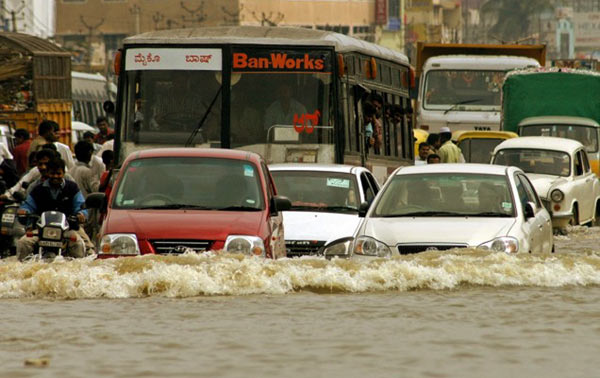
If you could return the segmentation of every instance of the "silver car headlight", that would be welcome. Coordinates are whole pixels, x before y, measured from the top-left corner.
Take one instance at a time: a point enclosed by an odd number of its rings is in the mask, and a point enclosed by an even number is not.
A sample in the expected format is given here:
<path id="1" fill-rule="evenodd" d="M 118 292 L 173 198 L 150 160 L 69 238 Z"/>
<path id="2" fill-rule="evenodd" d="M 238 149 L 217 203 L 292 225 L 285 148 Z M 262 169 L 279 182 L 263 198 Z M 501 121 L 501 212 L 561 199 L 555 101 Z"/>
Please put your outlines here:
<path id="1" fill-rule="evenodd" d="M 62 231 L 60 228 L 54 227 L 44 227 L 42 233 L 42 237 L 43 239 L 52 240 L 61 240 L 62 238 Z"/>
<path id="2" fill-rule="evenodd" d="M 231 235 L 227 237 L 224 248 L 225 251 L 233 253 L 240 253 L 248 255 L 258 256 L 265 257 L 266 254 L 264 244 L 261 238 L 255 236 L 237 235 Z"/>
<path id="3" fill-rule="evenodd" d="M 107 234 L 101 239 L 100 246 L 98 254 L 119 255 L 140 255 L 139 243 L 135 234 Z"/>
<path id="4" fill-rule="evenodd" d="M 506 237 L 499 237 L 484 243 L 478 246 L 478 248 L 490 250 L 496 252 L 517 253 L 519 249 L 519 243 L 517 239 L 513 237 L 509 237 L 505 236 Z"/>
<path id="5" fill-rule="evenodd" d="M 353 244 L 353 237 L 345 237 L 347 238 L 338 239 L 331 242 L 328 245 L 324 246 L 321 253 L 326 257 L 330 258 L 333 257 L 349 257 L 351 253 Z"/>
<path id="6" fill-rule="evenodd" d="M 561 202 L 564 198 L 564 193 L 559 189 L 555 189 L 551 192 L 550 196 L 553 202 Z"/>
<path id="7" fill-rule="evenodd" d="M 382 257 L 389 257 L 393 254 L 390 249 L 386 244 L 379 241 L 373 238 L 366 236 L 359 236 L 354 244 L 353 253 L 357 255 L 369 256 Z"/>

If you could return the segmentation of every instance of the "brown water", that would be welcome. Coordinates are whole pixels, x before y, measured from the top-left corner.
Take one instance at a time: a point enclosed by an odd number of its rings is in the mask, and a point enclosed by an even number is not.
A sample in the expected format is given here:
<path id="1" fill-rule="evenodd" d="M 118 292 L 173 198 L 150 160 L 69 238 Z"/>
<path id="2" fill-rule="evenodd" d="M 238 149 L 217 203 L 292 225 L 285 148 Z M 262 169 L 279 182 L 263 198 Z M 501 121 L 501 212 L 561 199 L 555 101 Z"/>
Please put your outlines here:
<path id="1" fill-rule="evenodd" d="M 100 261 L 87 260 L 49 263 L 0 261 L 0 295 L 2 306 L 2 331 L 0 335 L 0 377 L 77 377 L 86 376 L 155 377 L 171 376 L 190 377 L 484 377 L 596 377 L 600 343 L 600 229 L 575 228 L 569 235 L 556 237 L 558 254 L 543 256 L 510 256 L 467 250 L 450 253 L 429 253 L 363 264 L 339 260 L 306 259 L 267 261 L 228 255 L 135 258 Z M 46 367 L 23 366 L 29 358 L 50 362 Z"/>

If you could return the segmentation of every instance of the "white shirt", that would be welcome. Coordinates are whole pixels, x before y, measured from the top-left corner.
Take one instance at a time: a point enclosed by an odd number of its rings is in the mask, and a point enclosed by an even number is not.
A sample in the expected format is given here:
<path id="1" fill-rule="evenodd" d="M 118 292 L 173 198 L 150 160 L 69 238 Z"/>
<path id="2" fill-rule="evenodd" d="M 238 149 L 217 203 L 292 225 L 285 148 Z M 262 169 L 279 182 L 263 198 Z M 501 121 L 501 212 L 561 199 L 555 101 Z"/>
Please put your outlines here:
<path id="1" fill-rule="evenodd" d="M 77 184 L 84 197 L 93 192 L 97 192 L 100 183 L 98 178 L 95 177 L 90 166 L 88 164 L 77 161 L 74 167 L 69 172 L 72 177 Z"/>
<path id="2" fill-rule="evenodd" d="M 56 146 L 57 150 L 65 164 L 65 165 L 68 171 L 69 170 L 75 165 L 75 163 L 72 152 L 68 146 L 59 142 L 54 142 L 55 147 Z"/>
<path id="3" fill-rule="evenodd" d="M 90 162 L 90 167 L 93 175 L 99 180 L 101 178 L 102 174 L 105 170 L 105 166 L 101 158 L 96 155 L 93 155 Z"/>
<path id="4" fill-rule="evenodd" d="M 100 157 L 101 158 L 103 152 L 107 150 L 113 150 L 114 148 L 114 139 L 107 141 L 104 143 L 102 145 L 99 151 L 97 153 L 96 151 L 96 156 Z"/>
<path id="5" fill-rule="evenodd" d="M 297 115 L 298 117 L 302 116 L 307 112 L 305 107 L 299 102 L 293 99 L 290 99 L 290 103 L 287 112 L 283 110 L 280 100 L 277 100 L 270 105 L 267 109 L 265 113 L 265 120 L 264 125 L 266 131 L 272 126 L 277 124 L 284 125 L 293 125 L 294 116 Z"/>

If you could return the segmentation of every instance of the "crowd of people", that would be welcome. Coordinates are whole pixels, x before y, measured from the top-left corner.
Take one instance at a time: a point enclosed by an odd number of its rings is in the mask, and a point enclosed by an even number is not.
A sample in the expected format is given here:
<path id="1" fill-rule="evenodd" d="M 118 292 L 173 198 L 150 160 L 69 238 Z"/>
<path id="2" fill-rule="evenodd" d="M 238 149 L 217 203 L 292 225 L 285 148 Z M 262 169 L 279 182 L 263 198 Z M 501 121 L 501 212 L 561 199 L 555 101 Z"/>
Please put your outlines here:
<path id="1" fill-rule="evenodd" d="M 417 157 L 415 159 L 415 165 L 419 165 L 441 163 L 464 163 L 465 160 L 461 150 L 452 140 L 452 133 L 448 127 L 442 127 L 439 134 L 437 133 L 433 133 L 429 134 L 427 140 L 419 144 Z"/>
<path id="2" fill-rule="evenodd" d="M 7 148 L 0 149 L 1 153 L 0 173 L 6 189 L 0 197 L 1 201 L 25 198 L 19 210 L 19 215 L 24 218 L 30 215 L 40 216 L 45 211 L 60 211 L 68 217 L 75 217 L 80 225 L 79 230 L 69 231 L 66 255 L 73 257 L 81 257 L 94 252 L 94 244 L 91 240 L 95 237 L 100 214 L 86 210 L 84 206 L 85 198 L 89 193 L 107 189 L 114 161 L 113 144 L 114 133 L 105 117 L 98 117 L 96 125 L 99 130 L 97 134 L 89 133 L 74 145 L 73 152 L 69 146 L 58 141 L 60 129 L 56 121 L 44 120 L 38 125 L 37 136 L 31 140 L 29 131 L 20 128 L 14 132 L 15 147 L 11 153 Z M 17 241 L 17 255 L 20 260 L 27 258 L 33 251 L 39 239 L 35 232 L 25 235 Z"/>

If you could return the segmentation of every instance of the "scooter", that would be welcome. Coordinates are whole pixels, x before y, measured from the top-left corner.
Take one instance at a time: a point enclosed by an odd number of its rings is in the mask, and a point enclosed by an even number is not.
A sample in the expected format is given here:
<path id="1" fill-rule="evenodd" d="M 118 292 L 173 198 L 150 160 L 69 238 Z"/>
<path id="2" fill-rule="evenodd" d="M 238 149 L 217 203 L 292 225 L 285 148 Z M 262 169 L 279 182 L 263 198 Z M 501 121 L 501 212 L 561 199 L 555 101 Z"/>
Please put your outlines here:
<path id="1" fill-rule="evenodd" d="M 13 195 L 13 200 L 5 199 L 7 200 L 0 201 L 0 258 L 5 258 L 16 254 L 16 241 L 25 234 L 25 227 L 17 220 L 17 212 L 21 202 L 25 199 L 23 193 L 18 192 Z"/>

